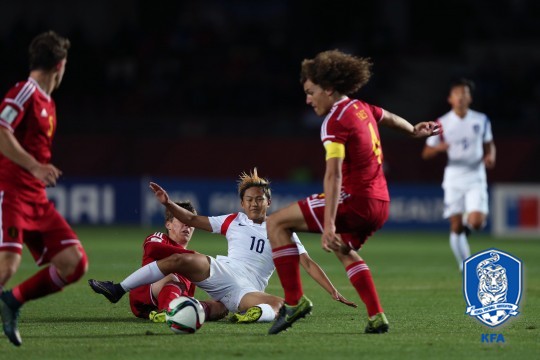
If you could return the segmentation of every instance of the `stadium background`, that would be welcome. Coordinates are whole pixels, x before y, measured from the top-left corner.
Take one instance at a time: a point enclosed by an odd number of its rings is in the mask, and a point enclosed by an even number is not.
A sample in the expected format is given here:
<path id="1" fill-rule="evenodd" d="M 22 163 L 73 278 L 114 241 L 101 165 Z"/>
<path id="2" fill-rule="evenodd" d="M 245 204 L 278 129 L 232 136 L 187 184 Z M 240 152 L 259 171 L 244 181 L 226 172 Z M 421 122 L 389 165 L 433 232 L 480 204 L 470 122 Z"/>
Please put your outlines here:
<path id="1" fill-rule="evenodd" d="M 489 183 L 532 184 L 539 183 L 540 133 L 540 28 L 537 23 L 540 7 L 536 1 L 468 1 L 434 2 L 426 0 L 348 1 L 114 1 L 98 0 L 92 2 L 19 0 L 0 3 L 0 54 L 2 58 L 0 92 L 27 75 L 27 44 L 39 32 L 52 28 L 73 41 L 63 85 L 54 95 L 58 105 L 59 126 L 54 151 L 54 163 L 65 172 L 60 185 L 51 195 L 71 222 L 98 224 L 152 222 L 160 208 L 148 204 L 145 185 L 149 179 L 163 181 L 180 196 L 193 196 L 205 213 L 225 212 L 238 173 L 258 166 L 262 174 L 270 178 L 286 201 L 319 190 L 324 168 L 323 153 L 318 134 L 320 121 L 305 104 L 297 73 L 301 60 L 323 50 L 337 48 L 374 59 L 374 77 L 358 96 L 415 122 L 434 119 L 449 110 L 446 99 L 450 79 L 461 76 L 471 77 L 477 83 L 473 107 L 490 115 L 498 151 L 497 168 L 488 173 Z M 386 172 L 395 202 L 388 228 L 447 228 L 440 219 L 442 191 L 439 186 L 445 161 L 444 157 L 426 163 L 419 158 L 423 144 L 383 130 L 382 138 Z M 539 226 L 539 190 L 533 186 L 525 193 L 503 198 L 504 221 L 533 229 L 536 235 Z"/>

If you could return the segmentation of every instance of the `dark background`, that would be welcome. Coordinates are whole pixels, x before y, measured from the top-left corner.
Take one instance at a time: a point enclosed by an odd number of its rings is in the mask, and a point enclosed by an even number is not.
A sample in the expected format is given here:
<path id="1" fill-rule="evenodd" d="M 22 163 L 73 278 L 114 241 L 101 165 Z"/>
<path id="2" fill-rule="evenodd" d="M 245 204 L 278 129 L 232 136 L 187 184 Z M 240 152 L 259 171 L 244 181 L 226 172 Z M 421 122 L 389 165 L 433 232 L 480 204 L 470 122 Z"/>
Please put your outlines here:
<path id="1" fill-rule="evenodd" d="M 491 120 L 498 153 L 498 167 L 487 175 L 491 182 L 540 182 L 540 2 L 519 0 L 474 0 L 440 1 L 418 0 L 352 1 L 132 1 L 125 0 L 57 1 L 17 0 L 0 2 L 0 92 L 4 93 L 17 81 L 27 78 L 27 48 L 30 41 L 39 32 L 52 29 L 72 40 L 67 71 L 62 86 L 53 95 L 57 101 L 59 122 L 53 161 L 69 176 L 135 176 L 144 175 L 190 177 L 234 178 L 239 172 L 255 166 L 272 179 L 289 179 L 299 181 L 321 180 L 324 169 L 323 153 L 319 138 L 320 119 L 306 105 L 299 79 L 300 62 L 320 51 L 336 48 L 374 60 L 374 76 L 358 97 L 403 116 L 413 123 L 434 119 L 450 110 L 446 100 L 450 79 L 465 76 L 476 82 L 473 109 L 487 113 Z M 382 140 L 388 179 L 400 182 L 440 182 L 445 159 L 426 162 L 419 158 L 423 143 L 383 130 Z"/>

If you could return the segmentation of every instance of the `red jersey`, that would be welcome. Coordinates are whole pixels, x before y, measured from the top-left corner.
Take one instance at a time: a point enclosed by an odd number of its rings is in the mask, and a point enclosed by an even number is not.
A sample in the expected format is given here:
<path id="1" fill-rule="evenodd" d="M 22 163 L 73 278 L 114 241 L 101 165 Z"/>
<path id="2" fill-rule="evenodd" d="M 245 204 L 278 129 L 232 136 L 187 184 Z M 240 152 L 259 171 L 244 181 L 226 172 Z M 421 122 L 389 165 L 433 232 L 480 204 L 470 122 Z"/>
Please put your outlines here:
<path id="1" fill-rule="evenodd" d="M 326 117 L 321 128 L 321 139 L 323 143 L 329 141 L 343 144 L 345 148 L 345 155 L 342 168 L 342 191 L 351 195 L 389 201 L 389 195 L 385 178 L 382 167 L 383 156 L 378 128 L 378 123 L 382 118 L 384 110 L 380 108 L 355 99 L 345 98 L 335 103 L 330 112 Z"/>
<path id="2" fill-rule="evenodd" d="M 20 82 L 10 89 L 0 104 L 0 125 L 12 131 L 23 148 L 39 162 L 44 164 L 50 162 L 52 142 L 56 127 L 56 108 L 54 100 L 43 90 L 39 86 L 34 79 L 30 78 L 26 81 Z M 15 189 L 23 201 L 40 202 L 47 201 L 44 184 L 24 169 L 10 160 L 0 153 L 0 189 Z"/>
<path id="3" fill-rule="evenodd" d="M 183 246 L 174 241 L 167 235 L 160 232 L 156 232 L 146 238 L 143 244 L 143 249 L 142 267 L 150 263 L 167 257 L 173 254 L 180 253 L 195 253 L 194 251 L 185 249 Z M 195 289 L 195 285 L 191 283 L 188 279 L 179 274 L 175 273 L 181 283 L 182 281 L 188 289 L 189 296 L 194 296 Z"/>

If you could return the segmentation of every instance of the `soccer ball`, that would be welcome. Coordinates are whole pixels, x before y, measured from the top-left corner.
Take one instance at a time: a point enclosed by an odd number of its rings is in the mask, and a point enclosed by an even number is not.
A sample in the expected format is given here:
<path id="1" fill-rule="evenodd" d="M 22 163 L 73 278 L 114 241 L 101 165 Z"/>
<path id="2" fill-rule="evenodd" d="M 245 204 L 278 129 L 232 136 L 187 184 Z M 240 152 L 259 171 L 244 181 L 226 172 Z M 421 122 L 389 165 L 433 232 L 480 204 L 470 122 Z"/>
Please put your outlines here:
<path id="1" fill-rule="evenodd" d="M 194 298 L 185 296 L 181 296 L 171 301 L 166 312 L 166 323 L 174 333 L 181 334 L 189 334 L 194 333 L 201 327 L 205 320 L 205 313 L 202 306 L 198 300 Z"/>

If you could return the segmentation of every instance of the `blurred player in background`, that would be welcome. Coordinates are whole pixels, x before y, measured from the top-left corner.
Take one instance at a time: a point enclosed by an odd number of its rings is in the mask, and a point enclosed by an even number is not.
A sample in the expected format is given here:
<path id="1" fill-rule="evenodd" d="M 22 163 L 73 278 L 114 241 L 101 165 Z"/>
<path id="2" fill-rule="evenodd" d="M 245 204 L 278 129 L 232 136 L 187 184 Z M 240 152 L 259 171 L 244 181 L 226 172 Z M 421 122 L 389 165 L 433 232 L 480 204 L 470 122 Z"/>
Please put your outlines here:
<path id="1" fill-rule="evenodd" d="M 45 186 L 54 186 L 62 172 L 50 163 L 52 142 L 57 127 L 56 106 L 50 94 L 60 86 L 65 70 L 70 41 L 50 30 L 35 37 L 29 46 L 30 64 L 29 78 L 16 84 L 8 92 L 0 105 L 0 290 L 0 310 L 4 333 L 14 345 L 19 346 L 22 342 L 18 329 L 19 308 L 26 302 L 60 291 L 65 286 L 78 280 L 85 274 L 88 264 L 85 252 L 75 233 L 46 197 Z M 38 266 L 51 264 L 9 291 L 2 288 L 16 272 L 20 264 L 23 242 L 27 245 Z"/>
<path id="2" fill-rule="evenodd" d="M 219 256 L 215 258 L 201 254 L 178 254 L 147 265 L 136 271 L 119 284 L 90 280 L 90 285 L 95 291 L 104 295 L 113 302 L 118 301 L 125 292 L 156 281 L 171 273 L 178 273 L 191 281 L 204 290 L 214 299 L 221 302 L 234 314 L 231 320 L 239 323 L 266 322 L 273 321 L 284 299 L 264 292 L 274 268 L 266 232 L 266 214 L 271 202 L 271 190 L 266 179 L 259 177 L 255 168 L 252 174 L 241 174 L 238 189 L 242 207 L 245 213 L 240 212 L 221 216 L 211 217 L 196 215 L 178 206 L 170 200 L 167 193 L 158 184 L 150 183 L 156 197 L 171 213 L 179 221 L 190 226 L 225 236 L 228 242 L 228 256 Z M 302 264 L 307 272 L 336 300 L 350 306 L 357 306 L 348 301 L 337 291 L 318 264 L 311 259 L 295 234 L 291 234 L 292 238 L 300 254 Z"/>
<path id="3" fill-rule="evenodd" d="M 470 80 L 461 79 L 451 84 L 448 101 L 452 109 L 437 120 L 444 133 L 427 139 L 422 155 L 423 159 L 430 159 L 441 153 L 446 153 L 448 158 L 443 180 L 445 210 L 443 216 L 450 219 L 450 245 L 461 272 L 463 268 L 463 261 L 471 255 L 467 237 L 469 230 L 479 230 L 484 227 L 488 213 L 488 199 L 486 173 L 486 168 L 490 169 L 495 166 L 496 151 L 489 119 L 485 114 L 470 109 L 474 85 Z"/>
<path id="4" fill-rule="evenodd" d="M 276 334 L 290 327 L 293 323 L 311 312 L 312 303 L 303 293 L 299 270 L 299 252 L 290 237 L 293 231 L 322 233 L 322 248 L 327 251 L 333 251 L 342 263 L 352 284 L 367 307 L 368 321 L 365 333 L 383 333 L 388 331 L 389 325 L 378 297 L 369 268 L 357 252 L 372 233 L 382 227 L 388 216 L 389 208 L 389 197 L 386 180 L 382 169 L 383 157 L 378 126 L 384 125 L 416 138 L 423 138 L 438 132 L 435 122 L 418 124 L 414 126 L 402 118 L 381 108 L 346 96 L 355 93 L 369 81 L 372 63 L 367 59 L 355 57 L 335 50 L 320 53 L 313 59 L 303 60 L 301 70 L 301 82 L 306 95 L 306 103 L 313 108 L 316 114 L 325 118 L 321 128 L 321 140 L 326 150 L 326 169 L 324 179 L 324 194 L 318 194 L 292 204 L 270 215 L 268 219 L 268 233 L 273 252 L 273 258 L 285 295 L 285 305 L 280 309 L 278 317 L 270 329 L 268 334 Z"/>
<path id="5" fill-rule="evenodd" d="M 152 284 L 139 287 L 131 291 L 129 295 L 131 310 L 135 316 L 157 322 L 165 322 L 165 311 L 172 300 L 181 296 L 194 296 L 196 286 L 180 274 L 171 273 L 162 279 Z M 143 251 L 142 266 L 177 253 L 196 253 L 186 249 L 195 229 L 177 220 L 170 211 L 166 209 L 165 214 L 165 222 L 166 234 L 155 232 L 146 238 L 143 245 Z M 201 302 L 205 312 L 206 320 L 217 320 L 224 317 L 228 312 L 222 303 L 210 300 Z M 197 214 L 190 201 L 185 202 L 176 202 L 175 204 L 189 212 Z"/>

